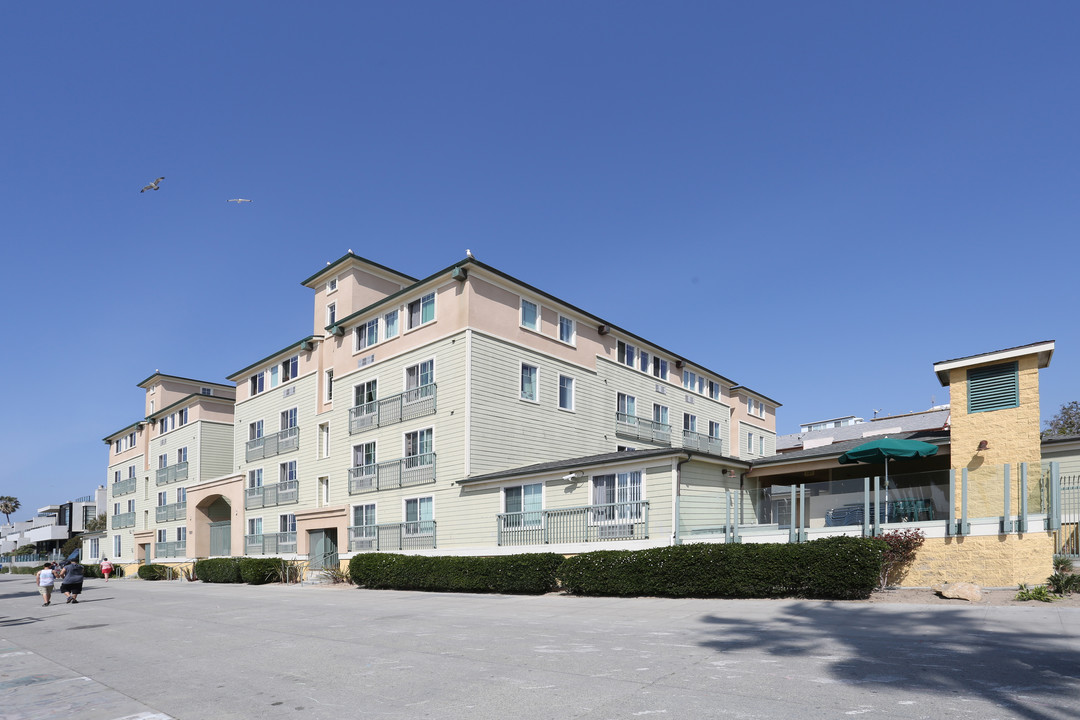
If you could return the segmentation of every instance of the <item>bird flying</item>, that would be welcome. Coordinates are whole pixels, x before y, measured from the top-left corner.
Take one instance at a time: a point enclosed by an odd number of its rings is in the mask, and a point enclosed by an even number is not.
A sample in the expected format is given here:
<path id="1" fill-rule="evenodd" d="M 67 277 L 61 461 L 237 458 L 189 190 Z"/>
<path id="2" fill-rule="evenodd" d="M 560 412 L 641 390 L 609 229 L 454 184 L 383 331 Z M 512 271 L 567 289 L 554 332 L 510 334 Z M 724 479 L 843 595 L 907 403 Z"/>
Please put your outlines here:
<path id="1" fill-rule="evenodd" d="M 151 183 L 143 187 L 140 191 L 140 193 L 144 192 L 148 190 L 152 190 L 156 191 L 159 189 L 159 185 L 160 181 L 164 180 L 164 177 L 158 177 Z"/>
<path id="2" fill-rule="evenodd" d="M 238 204 L 246 202 L 252 202 L 252 199 L 236 198 L 234 199 L 230 199 L 226 201 L 229 202 L 234 202 Z"/>

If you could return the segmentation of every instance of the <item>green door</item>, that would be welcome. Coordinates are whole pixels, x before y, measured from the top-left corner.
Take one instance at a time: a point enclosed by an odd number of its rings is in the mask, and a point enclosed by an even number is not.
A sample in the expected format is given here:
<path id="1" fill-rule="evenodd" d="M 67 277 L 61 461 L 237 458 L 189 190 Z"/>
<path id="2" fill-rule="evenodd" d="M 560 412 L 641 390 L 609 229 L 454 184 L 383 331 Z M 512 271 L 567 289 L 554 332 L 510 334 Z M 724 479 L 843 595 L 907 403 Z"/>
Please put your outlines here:
<path id="1" fill-rule="evenodd" d="M 227 557 L 231 555 L 231 521 L 227 521 L 213 522 L 209 524 L 210 536 L 210 556 L 220 556 Z"/>
<path id="2" fill-rule="evenodd" d="M 336 537 L 336 529 L 323 529 L 309 531 L 309 567 L 313 569 L 337 568 L 339 564 Z"/>
<path id="3" fill-rule="evenodd" d="M 143 563 L 148 565 L 151 564 L 151 543 L 148 543 L 142 546 L 144 551 L 143 556 Z"/>

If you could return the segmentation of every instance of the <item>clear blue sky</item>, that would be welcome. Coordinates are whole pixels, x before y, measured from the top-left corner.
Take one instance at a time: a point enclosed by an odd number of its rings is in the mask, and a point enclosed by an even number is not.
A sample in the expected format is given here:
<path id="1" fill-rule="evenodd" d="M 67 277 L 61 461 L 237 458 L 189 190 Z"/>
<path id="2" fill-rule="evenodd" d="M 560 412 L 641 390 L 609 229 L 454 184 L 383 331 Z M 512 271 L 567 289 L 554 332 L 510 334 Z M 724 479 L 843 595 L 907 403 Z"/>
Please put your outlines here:
<path id="1" fill-rule="evenodd" d="M 312 295 L 298 282 L 348 250 L 421 278 L 462 258 L 467 248 L 492 265 L 781 401 L 779 431 L 831 416 L 919 410 L 948 399 L 931 370 L 933 362 L 1052 338 L 1058 343 L 1052 366 L 1042 373 L 1043 417 L 1080 395 L 1077 305 L 1080 145 L 1080 5 L 1075 3 L 621 2 L 421 2 L 5 3 L 0 7 L 2 260 L 4 398 L 0 493 L 19 496 L 26 518 L 39 506 L 84 495 L 106 479 L 107 449 L 100 439 L 141 417 L 142 392 L 134 385 L 155 371 L 216 381 L 310 332 Z M 161 191 L 139 194 L 140 186 L 162 174 Z"/>

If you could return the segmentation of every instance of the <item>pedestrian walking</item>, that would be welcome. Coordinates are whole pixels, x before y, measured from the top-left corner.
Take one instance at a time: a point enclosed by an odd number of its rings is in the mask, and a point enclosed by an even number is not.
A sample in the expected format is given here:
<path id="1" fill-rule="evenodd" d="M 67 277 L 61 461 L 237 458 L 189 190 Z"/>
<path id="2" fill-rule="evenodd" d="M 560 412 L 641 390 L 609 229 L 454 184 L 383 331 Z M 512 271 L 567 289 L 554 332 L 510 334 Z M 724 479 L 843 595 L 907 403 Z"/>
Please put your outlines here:
<path id="1" fill-rule="evenodd" d="M 50 562 L 46 562 L 41 570 L 36 573 L 35 576 L 38 589 L 44 601 L 42 607 L 51 605 L 51 596 L 56 577 L 53 569 L 54 565 Z"/>
<path id="2" fill-rule="evenodd" d="M 66 602 L 76 604 L 78 603 L 78 595 L 82 592 L 82 588 L 84 577 L 84 568 L 76 561 L 69 561 L 61 571 L 62 584 L 61 585 L 61 590 L 68 598 Z"/>
<path id="3" fill-rule="evenodd" d="M 108 582 L 110 577 L 113 572 L 113 566 L 110 561 L 106 558 L 102 558 L 100 565 L 100 569 L 106 583 Z"/>

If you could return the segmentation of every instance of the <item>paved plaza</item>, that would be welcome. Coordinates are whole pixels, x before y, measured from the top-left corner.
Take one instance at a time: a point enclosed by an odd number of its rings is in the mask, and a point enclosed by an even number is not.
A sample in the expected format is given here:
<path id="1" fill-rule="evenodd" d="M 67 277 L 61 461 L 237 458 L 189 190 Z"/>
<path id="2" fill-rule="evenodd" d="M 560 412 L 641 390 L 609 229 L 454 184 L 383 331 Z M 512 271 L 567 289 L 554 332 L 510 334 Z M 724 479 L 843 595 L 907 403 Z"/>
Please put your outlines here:
<path id="1" fill-rule="evenodd" d="M 849 716 L 1055 720 L 1080 717 L 1080 609 L 1042 605 L 1004 607 L 802 601 L 742 601 L 493 596 L 356 590 L 345 586 L 207 585 L 200 583 L 89 580 L 80 604 L 42 607 L 31 576 L 0 576 L 0 719 L 78 718 L 82 720 L 280 718 L 583 718 L 840 718 Z"/>

